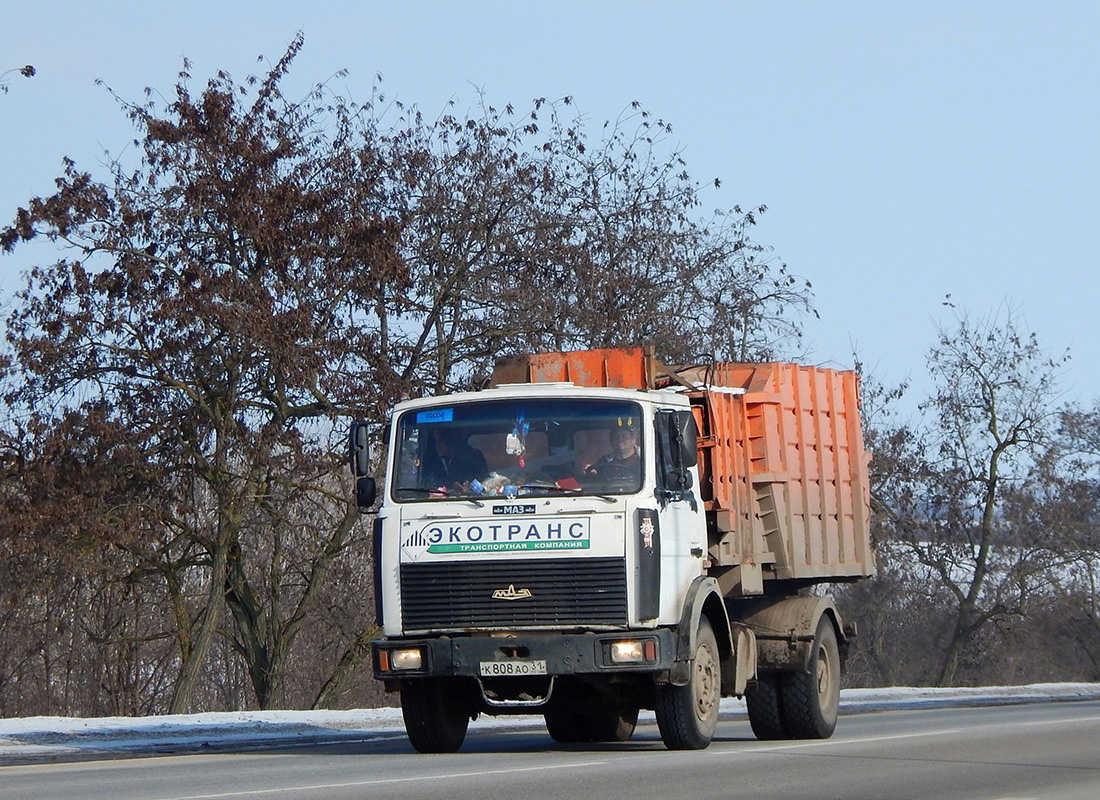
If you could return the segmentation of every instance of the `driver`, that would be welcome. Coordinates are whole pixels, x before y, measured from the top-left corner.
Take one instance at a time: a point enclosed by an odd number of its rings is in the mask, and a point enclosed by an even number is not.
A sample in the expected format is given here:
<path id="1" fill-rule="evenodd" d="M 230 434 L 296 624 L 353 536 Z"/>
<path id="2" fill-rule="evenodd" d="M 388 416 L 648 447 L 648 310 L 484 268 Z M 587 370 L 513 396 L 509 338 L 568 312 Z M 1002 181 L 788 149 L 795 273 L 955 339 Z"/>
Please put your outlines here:
<path id="1" fill-rule="evenodd" d="M 635 475 L 640 474 L 641 466 L 641 457 L 638 449 L 637 432 L 633 426 L 621 425 L 610 429 L 609 436 L 612 451 L 590 465 L 585 470 L 587 474 L 610 476 L 615 474 L 620 475 Z"/>
<path id="2" fill-rule="evenodd" d="M 421 477 L 423 486 L 431 488 L 464 484 L 476 478 L 484 478 L 487 473 L 486 459 L 480 450 L 470 445 L 458 431 L 451 429 L 432 429 L 432 437 L 436 458 L 425 465 Z"/>

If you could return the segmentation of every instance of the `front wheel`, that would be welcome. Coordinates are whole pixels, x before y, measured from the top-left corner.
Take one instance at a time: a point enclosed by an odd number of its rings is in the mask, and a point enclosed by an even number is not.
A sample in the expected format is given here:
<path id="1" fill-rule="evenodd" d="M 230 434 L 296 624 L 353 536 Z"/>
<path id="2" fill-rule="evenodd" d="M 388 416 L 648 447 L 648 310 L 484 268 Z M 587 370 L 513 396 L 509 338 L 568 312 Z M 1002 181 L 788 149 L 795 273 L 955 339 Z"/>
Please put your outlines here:
<path id="1" fill-rule="evenodd" d="M 410 682 L 401 689 L 401 707 L 406 730 L 410 742 L 417 751 L 423 753 L 454 753 L 462 746 L 471 717 L 464 709 L 448 697 L 447 681 L 429 678 Z"/>
<path id="2" fill-rule="evenodd" d="M 709 745 L 717 726 L 721 683 L 720 656 L 715 635 L 708 620 L 704 617 L 700 620 L 689 682 L 686 686 L 662 685 L 657 687 L 655 710 L 659 730 L 666 747 L 673 750 L 703 749 Z"/>

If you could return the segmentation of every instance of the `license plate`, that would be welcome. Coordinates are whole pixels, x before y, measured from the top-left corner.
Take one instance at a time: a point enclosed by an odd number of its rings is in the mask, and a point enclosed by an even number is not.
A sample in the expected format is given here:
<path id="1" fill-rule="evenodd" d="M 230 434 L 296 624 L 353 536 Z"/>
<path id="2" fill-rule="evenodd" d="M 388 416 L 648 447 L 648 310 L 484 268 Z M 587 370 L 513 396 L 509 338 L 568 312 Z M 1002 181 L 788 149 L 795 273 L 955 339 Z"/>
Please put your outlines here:
<path id="1" fill-rule="evenodd" d="M 543 660 L 508 660 L 504 661 L 480 661 L 480 675 L 485 676 L 509 676 L 542 675 L 547 674 L 547 662 Z"/>

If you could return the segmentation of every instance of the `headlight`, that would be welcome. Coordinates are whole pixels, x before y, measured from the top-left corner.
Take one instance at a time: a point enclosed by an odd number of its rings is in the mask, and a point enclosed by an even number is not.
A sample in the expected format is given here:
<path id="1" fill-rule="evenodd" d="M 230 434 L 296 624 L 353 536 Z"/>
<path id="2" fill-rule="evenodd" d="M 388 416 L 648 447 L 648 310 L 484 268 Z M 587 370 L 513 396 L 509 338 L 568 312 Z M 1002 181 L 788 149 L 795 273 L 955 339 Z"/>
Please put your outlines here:
<path id="1" fill-rule="evenodd" d="M 422 648 L 416 648 L 385 650 L 379 650 L 379 672 L 402 671 L 414 671 L 423 669 L 423 657 Z"/>
<path id="2" fill-rule="evenodd" d="M 657 651 L 656 642 L 652 639 L 637 639 L 611 642 L 609 654 L 611 662 L 616 664 L 635 663 L 655 663 L 657 659 Z"/>
<path id="3" fill-rule="evenodd" d="M 641 642 L 636 640 L 613 642 L 611 646 L 611 660 L 615 663 L 632 663 L 642 661 L 643 657 Z"/>

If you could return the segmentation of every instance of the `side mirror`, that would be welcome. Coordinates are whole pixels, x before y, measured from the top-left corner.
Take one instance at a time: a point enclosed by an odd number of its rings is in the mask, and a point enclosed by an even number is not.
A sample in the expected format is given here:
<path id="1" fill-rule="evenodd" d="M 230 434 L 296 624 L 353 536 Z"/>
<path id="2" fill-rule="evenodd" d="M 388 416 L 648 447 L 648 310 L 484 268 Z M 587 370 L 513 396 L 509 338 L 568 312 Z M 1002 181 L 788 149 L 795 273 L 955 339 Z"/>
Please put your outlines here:
<path id="1" fill-rule="evenodd" d="M 698 456 L 697 430 L 692 413 L 688 411 L 677 411 L 669 415 L 669 436 L 672 447 L 672 457 L 677 468 L 685 470 L 696 465 Z"/>
<path id="2" fill-rule="evenodd" d="M 360 511 L 364 511 L 370 508 L 374 504 L 377 494 L 377 488 L 375 478 L 368 476 L 356 478 L 355 497 L 356 495 L 356 504 Z"/>
<path id="3" fill-rule="evenodd" d="M 693 479 L 689 469 L 697 464 L 697 430 L 691 411 L 659 411 L 657 419 L 657 429 L 660 454 L 660 476 L 663 489 L 672 492 L 684 492 L 692 487 Z"/>
<path id="4" fill-rule="evenodd" d="M 355 498 L 357 507 L 362 511 L 368 509 L 374 504 L 377 494 L 377 484 L 371 473 L 371 464 L 369 442 L 370 423 L 363 421 L 353 421 L 349 437 L 350 464 L 355 480 Z"/>
<path id="5" fill-rule="evenodd" d="M 369 423 L 362 421 L 353 421 L 351 428 L 349 441 L 351 469 L 354 475 L 358 478 L 371 475 L 369 440 Z"/>

